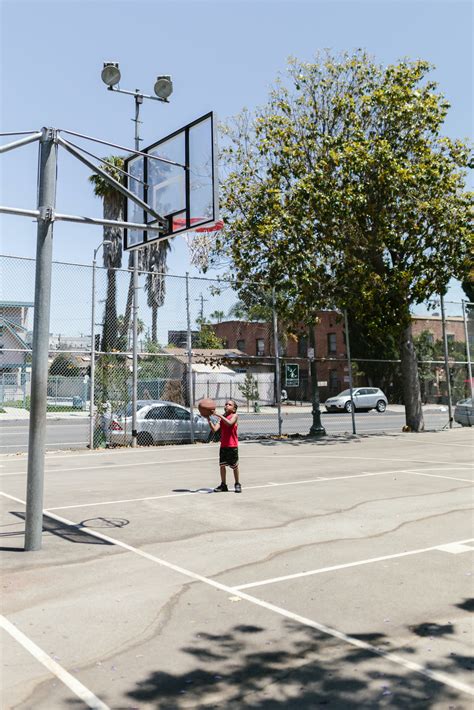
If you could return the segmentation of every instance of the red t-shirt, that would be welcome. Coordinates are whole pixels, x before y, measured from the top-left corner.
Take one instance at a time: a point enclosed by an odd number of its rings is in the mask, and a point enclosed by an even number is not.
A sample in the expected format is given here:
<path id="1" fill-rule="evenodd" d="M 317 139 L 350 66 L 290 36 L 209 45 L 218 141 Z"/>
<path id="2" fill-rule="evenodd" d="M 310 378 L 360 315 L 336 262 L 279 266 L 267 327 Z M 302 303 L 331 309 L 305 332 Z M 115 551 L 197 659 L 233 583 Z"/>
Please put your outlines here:
<path id="1" fill-rule="evenodd" d="M 221 447 L 225 448 L 230 447 L 238 447 L 238 432 L 237 421 L 231 426 L 226 425 L 221 421 L 220 429 L 221 433 Z M 224 417 L 227 419 L 231 418 L 234 414 L 229 414 Z"/>

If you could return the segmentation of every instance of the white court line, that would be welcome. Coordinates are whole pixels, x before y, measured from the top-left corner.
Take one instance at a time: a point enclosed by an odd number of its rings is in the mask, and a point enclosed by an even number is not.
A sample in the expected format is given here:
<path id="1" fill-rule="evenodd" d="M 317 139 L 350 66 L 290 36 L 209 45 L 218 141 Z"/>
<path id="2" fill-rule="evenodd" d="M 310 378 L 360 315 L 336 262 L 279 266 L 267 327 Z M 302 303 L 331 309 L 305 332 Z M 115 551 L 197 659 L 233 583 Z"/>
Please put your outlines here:
<path id="1" fill-rule="evenodd" d="M 330 566 L 293 574 L 272 578 L 250 583 L 235 586 L 234 588 L 239 590 L 262 586 L 279 582 L 306 577 L 333 571 L 370 564 L 382 561 L 394 559 L 423 553 L 435 550 L 442 550 L 442 547 L 446 547 L 450 545 L 461 545 L 474 540 L 474 538 L 448 543 L 442 543 L 438 545 L 430 547 L 417 549 L 400 553 L 376 557 L 338 565 Z"/>
<path id="2" fill-rule="evenodd" d="M 141 462 L 126 463 L 107 466 L 103 464 L 96 466 L 83 466 L 68 468 L 46 469 L 44 474 L 63 473 L 77 471 L 86 471 L 101 470 L 105 471 L 114 469 L 114 468 L 144 466 L 167 464 L 192 463 L 203 461 L 216 461 L 216 456 L 211 457 L 189 458 L 183 459 L 165 460 Z M 20 471 L 0 474 L 0 478 L 7 475 L 26 475 L 27 471 Z"/>
<path id="3" fill-rule="evenodd" d="M 180 497 L 184 496 L 195 495 L 197 491 L 188 491 L 184 492 L 139 498 L 118 500 L 80 504 L 75 505 L 48 507 L 47 510 L 62 510 L 122 503 L 139 502 Z M 344 476 L 329 478 L 319 478 L 279 483 L 269 482 L 265 484 L 250 486 L 246 486 L 245 490 L 263 489 L 265 488 L 286 486 L 336 480 L 386 475 L 388 474 L 404 472 L 405 471 L 395 471 L 372 473 L 366 473 L 350 476 Z"/>
<path id="4" fill-rule="evenodd" d="M 402 667 L 420 674 L 430 679 L 453 688 L 470 695 L 474 697 L 474 689 L 442 672 L 432 670 L 392 652 L 385 651 L 357 638 L 350 636 L 331 627 L 264 601 L 244 592 L 166 561 L 158 557 L 99 532 L 88 529 L 88 533 L 96 537 L 187 577 L 229 594 L 240 598 L 260 607 L 308 627 L 313 628 L 327 635 L 357 648 L 362 649 Z M 74 522 L 44 510 L 45 514 L 58 521 L 74 527 L 79 527 Z M 0 495 L 13 498 L 7 494 L 0 492 Z"/>
<path id="5" fill-rule="evenodd" d="M 422 472 L 413 470 L 408 470 L 408 469 L 403 472 L 407 473 L 420 476 L 439 478 L 447 480 L 459 481 L 474 484 L 473 479 L 467 479 L 450 476 L 446 476 L 427 473 Z M 451 469 L 454 470 L 465 470 L 463 469 Z M 436 470 L 435 468 L 431 470 Z M 430 470 L 432 469 L 427 469 Z"/>
<path id="6" fill-rule="evenodd" d="M 272 454 L 279 459 L 284 458 L 290 458 L 295 461 L 299 459 L 316 458 L 317 461 L 324 459 L 327 460 L 358 460 L 376 463 L 380 461 L 388 461 L 395 464 L 404 462 L 426 464 L 449 465 L 450 461 L 435 461 L 412 459 L 377 458 L 365 457 L 329 456 L 316 452 L 313 454 L 298 454 L 294 455 L 280 454 Z M 167 459 L 160 461 L 144 461 L 133 463 L 116 463 L 106 468 L 110 469 L 123 467 L 155 465 L 157 463 L 171 464 L 175 463 L 192 462 L 197 462 L 211 460 L 218 457 L 210 457 L 207 456 L 190 459 Z M 44 473 L 64 472 L 103 469 L 103 465 L 99 466 L 78 466 L 66 469 L 47 469 Z M 270 460 L 271 455 L 240 454 L 240 459 L 259 459 Z M 473 464 L 459 462 L 455 465 L 461 470 L 465 467 L 471 468 Z M 52 461 L 62 458 L 70 458 L 71 454 L 65 457 L 51 457 Z M 27 471 L 11 472 L 19 475 Z M 122 453 L 132 453 L 133 451 Z"/>
<path id="7" fill-rule="evenodd" d="M 39 662 L 45 667 L 90 708 L 97 710 L 110 710 L 109 706 L 104 703 L 74 677 L 48 655 L 7 619 L 0 614 L 0 626 L 8 633 Z"/>

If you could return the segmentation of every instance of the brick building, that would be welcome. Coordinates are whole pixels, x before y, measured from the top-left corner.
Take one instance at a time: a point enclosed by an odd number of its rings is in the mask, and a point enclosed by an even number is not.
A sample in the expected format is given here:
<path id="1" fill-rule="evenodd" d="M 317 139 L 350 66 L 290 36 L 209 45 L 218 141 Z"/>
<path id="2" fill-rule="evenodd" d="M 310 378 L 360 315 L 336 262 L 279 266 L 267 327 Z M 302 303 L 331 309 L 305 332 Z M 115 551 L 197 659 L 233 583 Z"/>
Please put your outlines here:
<path id="1" fill-rule="evenodd" d="M 433 337 L 433 341 L 441 341 L 443 336 L 442 331 L 442 320 L 440 315 L 435 314 L 428 316 L 412 316 L 412 324 L 413 336 L 417 337 L 424 331 L 429 331 Z M 465 336 L 464 321 L 462 316 L 450 316 L 446 318 L 446 332 L 448 342 L 458 342 L 465 343 Z"/>
<path id="2" fill-rule="evenodd" d="M 315 329 L 316 347 L 316 357 L 318 361 L 318 378 L 321 401 L 347 387 L 348 377 L 347 363 L 343 361 L 346 355 L 342 316 L 335 311 L 321 311 L 318 316 L 319 321 Z M 225 347 L 237 349 L 253 357 L 273 358 L 275 353 L 272 323 L 263 322 L 250 322 L 238 320 L 231 320 L 212 325 L 217 336 L 223 340 Z M 282 388 L 286 389 L 290 400 L 294 399 L 309 400 L 310 394 L 308 348 L 308 333 L 301 327 L 301 332 L 280 343 L 280 354 L 282 358 L 282 364 L 293 361 L 299 365 L 299 375 L 300 383 L 298 387 L 287 387 L 284 380 L 284 369 L 282 379 Z"/>
<path id="3" fill-rule="evenodd" d="M 322 401 L 348 387 L 348 371 L 344 332 L 344 323 L 342 315 L 334 311 L 321 311 L 318 315 L 319 321 L 315 329 L 317 366 L 320 397 Z M 250 322 L 238 320 L 231 320 L 212 325 L 217 336 L 223 339 L 224 347 L 237 349 L 253 357 L 273 358 L 275 354 L 272 323 L 263 322 Z M 282 367 L 282 388 L 287 389 L 289 399 L 310 400 L 310 391 L 308 349 L 308 335 L 301 328 L 301 333 L 287 338 L 285 342 L 280 342 L 280 351 L 283 366 L 285 362 L 293 362 L 299 365 L 300 385 L 296 388 L 285 387 L 284 368 Z M 432 334 L 434 342 L 442 339 L 442 321 L 438 314 L 428 316 L 413 316 L 413 334 L 415 338 L 424 331 L 428 331 Z M 465 342 L 464 322 L 462 317 L 451 316 L 446 319 L 446 326 L 448 342 Z M 362 377 L 353 384 L 361 385 L 370 384 Z M 444 371 L 442 367 L 437 376 L 442 380 Z"/>

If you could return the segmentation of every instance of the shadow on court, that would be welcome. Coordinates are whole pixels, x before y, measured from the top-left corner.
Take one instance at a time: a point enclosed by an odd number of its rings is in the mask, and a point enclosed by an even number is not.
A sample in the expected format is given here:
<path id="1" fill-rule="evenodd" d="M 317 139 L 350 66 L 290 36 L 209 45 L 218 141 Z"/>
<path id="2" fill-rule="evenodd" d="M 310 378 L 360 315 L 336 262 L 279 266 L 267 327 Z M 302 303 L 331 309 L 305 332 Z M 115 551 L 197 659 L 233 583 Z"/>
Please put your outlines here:
<path id="1" fill-rule="evenodd" d="M 182 675 L 157 671 L 151 673 L 126 693 L 128 700 L 119 708 L 154 707 L 169 710 L 227 707 L 232 709 L 285 710 L 295 708 L 306 710 L 322 706 L 343 710 L 350 708 L 412 708 L 450 707 L 460 709 L 469 705 L 459 705 L 459 693 L 415 672 L 406 670 L 400 675 L 400 667 L 385 663 L 383 672 L 374 671 L 374 654 L 367 650 L 351 648 L 313 629 L 303 628 L 292 621 L 283 621 L 280 631 L 282 635 L 273 641 L 264 627 L 244 624 L 231 627 L 227 633 L 215 634 L 204 631 L 194 634 L 181 652 L 193 659 L 195 667 Z M 432 664 L 431 670 L 440 670 L 455 677 L 458 670 L 466 667 L 466 658 L 454 655 Z M 392 650 L 388 638 L 382 633 L 371 633 L 355 637 L 388 651 Z M 260 638 L 266 631 L 266 651 L 255 651 Z M 406 644 L 402 650 L 407 656 L 414 651 Z M 79 706 L 80 701 L 72 701 L 70 705 Z"/>
<path id="2" fill-rule="evenodd" d="M 86 532 L 83 528 L 101 528 L 99 527 L 113 528 L 122 527 L 130 521 L 123 519 L 118 519 L 114 520 L 103 518 L 98 518 L 86 520 L 78 524 L 74 525 L 63 523 L 43 513 L 43 532 L 49 533 L 68 542 L 92 545 L 104 545 L 111 546 L 113 543 L 98 538 Z M 6 533 L 0 533 L 0 537 L 4 537 L 24 535 L 25 530 Z M 26 516 L 24 512 L 11 511 L 11 514 L 19 518 L 24 521 Z M 19 548 L 2 548 L 11 551 Z"/>

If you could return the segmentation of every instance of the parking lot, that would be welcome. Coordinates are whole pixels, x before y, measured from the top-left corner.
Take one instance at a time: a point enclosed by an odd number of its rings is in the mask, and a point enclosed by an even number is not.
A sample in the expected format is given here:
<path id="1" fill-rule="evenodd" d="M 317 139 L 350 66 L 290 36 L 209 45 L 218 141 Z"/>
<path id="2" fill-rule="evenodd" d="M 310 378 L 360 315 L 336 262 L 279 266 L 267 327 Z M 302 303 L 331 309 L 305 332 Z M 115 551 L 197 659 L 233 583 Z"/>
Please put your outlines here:
<path id="1" fill-rule="evenodd" d="M 472 708 L 474 689 L 471 685 L 474 533 L 472 526 L 472 434 L 469 428 L 413 435 L 397 433 L 355 437 L 341 433 L 317 443 L 304 440 L 245 442 L 240 445 L 242 494 L 211 492 L 218 481 L 218 445 L 48 453 L 46 458 L 43 550 L 23 552 L 27 455 L 0 455 L 2 485 L 3 617 L 3 708 L 88 708 L 273 708 Z"/>

